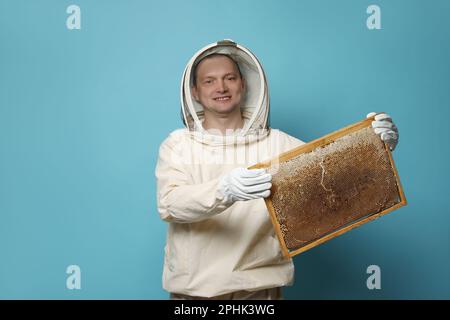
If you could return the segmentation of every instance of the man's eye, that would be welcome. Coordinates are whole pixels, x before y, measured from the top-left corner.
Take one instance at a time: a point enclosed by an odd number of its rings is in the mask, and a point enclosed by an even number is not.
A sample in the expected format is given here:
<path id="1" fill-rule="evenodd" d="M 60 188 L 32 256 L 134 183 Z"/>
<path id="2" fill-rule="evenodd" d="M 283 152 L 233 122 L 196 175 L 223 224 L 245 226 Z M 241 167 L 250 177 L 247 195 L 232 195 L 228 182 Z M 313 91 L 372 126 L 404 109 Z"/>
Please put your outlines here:
<path id="1" fill-rule="evenodd" d="M 237 78 L 233 77 L 229 77 L 228 80 L 235 80 Z"/>
<path id="2" fill-rule="evenodd" d="M 208 84 L 212 83 L 212 80 L 205 80 L 204 83 Z"/>

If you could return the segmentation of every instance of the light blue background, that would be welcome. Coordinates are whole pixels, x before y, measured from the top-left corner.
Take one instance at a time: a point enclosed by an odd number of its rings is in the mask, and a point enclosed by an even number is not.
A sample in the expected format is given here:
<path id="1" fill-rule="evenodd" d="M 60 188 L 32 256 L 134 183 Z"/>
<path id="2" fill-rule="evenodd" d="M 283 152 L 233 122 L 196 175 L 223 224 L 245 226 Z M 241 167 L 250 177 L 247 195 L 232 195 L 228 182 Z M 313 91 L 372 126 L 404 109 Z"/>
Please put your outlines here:
<path id="1" fill-rule="evenodd" d="M 166 227 L 157 214 L 154 171 L 159 144 L 173 130 L 182 126 L 180 118 L 179 83 L 185 63 L 201 47 L 217 40 L 231 38 L 249 48 L 260 58 L 268 76 L 271 98 L 271 125 L 303 140 L 308 141 L 362 119 L 369 111 L 385 111 L 391 114 L 400 131 L 400 142 L 394 156 L 409 205 L 296 257 L 296 283 L 284 292 L 287 299 L 381 299 L 450 299 L 450 263 L 449 170 L 450 46 L 449 1 L 374 0 L 370 1 L 268 1 L 212 0 L 180 1 L 11 1 L 0 0 L 0 299 L 165 299 L 169 295 L 160 287 Z M 382 30 L 367 30 L 365 9 L 371 4 L 380 5 L 382 12 Z M 72 264 L 80 265 L 82 274 L 82 290 L 66 290 L 66 267 Z M 373 263 L 381 267 L 382 290 L 368 290 L 366 268 Z M 66 29 L 67 8 L 71 3 L 81 6 L 81 30 Z"/>

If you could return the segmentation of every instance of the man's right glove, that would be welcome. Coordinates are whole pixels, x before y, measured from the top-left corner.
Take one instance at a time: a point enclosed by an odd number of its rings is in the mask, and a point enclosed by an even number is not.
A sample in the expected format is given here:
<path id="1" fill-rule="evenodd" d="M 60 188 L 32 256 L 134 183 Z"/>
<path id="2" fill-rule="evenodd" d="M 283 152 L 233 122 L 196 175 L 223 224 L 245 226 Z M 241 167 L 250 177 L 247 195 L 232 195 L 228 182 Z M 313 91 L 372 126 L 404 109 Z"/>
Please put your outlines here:
<path id="1" fill-rule="evenodd" d="M 223 195 L 226 202 L 231 203 L 237 201 L 242 201 L 268 197 L 270 194 L 272 175 L 267 173 L 265 169 L 248 169 L 241 167 L 232 170 L 221 179 L 219 183 L 219 190 Z"/>

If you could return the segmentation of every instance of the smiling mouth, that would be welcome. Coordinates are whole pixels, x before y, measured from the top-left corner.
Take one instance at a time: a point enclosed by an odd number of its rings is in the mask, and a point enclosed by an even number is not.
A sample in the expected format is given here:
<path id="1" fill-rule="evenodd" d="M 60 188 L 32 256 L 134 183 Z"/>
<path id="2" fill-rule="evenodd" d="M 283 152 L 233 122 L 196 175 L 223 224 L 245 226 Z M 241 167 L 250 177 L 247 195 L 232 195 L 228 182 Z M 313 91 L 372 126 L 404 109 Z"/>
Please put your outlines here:
<path id="1" fill-rule="evenodd" d="M 231 99 L 231 96 L 223 96 L 225 97 L 222 97 L 212 98 L 216 101 L 227 101 Z"/>

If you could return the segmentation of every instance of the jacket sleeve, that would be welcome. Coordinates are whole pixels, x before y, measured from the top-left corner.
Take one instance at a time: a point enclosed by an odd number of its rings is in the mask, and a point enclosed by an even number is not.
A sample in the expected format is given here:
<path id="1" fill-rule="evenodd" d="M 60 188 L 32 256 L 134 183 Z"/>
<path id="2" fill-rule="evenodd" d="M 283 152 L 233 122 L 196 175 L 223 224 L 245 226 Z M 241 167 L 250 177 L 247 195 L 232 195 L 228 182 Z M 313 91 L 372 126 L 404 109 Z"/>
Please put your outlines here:
<path id="1" fill-rule="evenodd" d="M 182 161 L 184 157 L 176 152 L 175 143 L 168 138 L 161 145 L 159 149 L 159 154 L 155 172 L 157 184 L 157 203 L 158 209 L 161 219 L 168 222 L 187 223 L 202 221 L 222 212 L 233 204 L 231 203 L 226 203 L 224 198 L 218 190 L 218 185 L 222 176 L 204 183 L 198 184 L 189 184 L 188 178 L 190 174 L 187 169 L 188 166 Z"/>
<path id="2" fill-rule="evenodd" d="M 282 152 L 287 151 L 293 149 L 302 145 L 306 143 L 305 142 L 299 139 L 284 132 L 281 133 L 284 135 L 286 143 L 285 142 L 286 148 L 287 149 Z"/>

